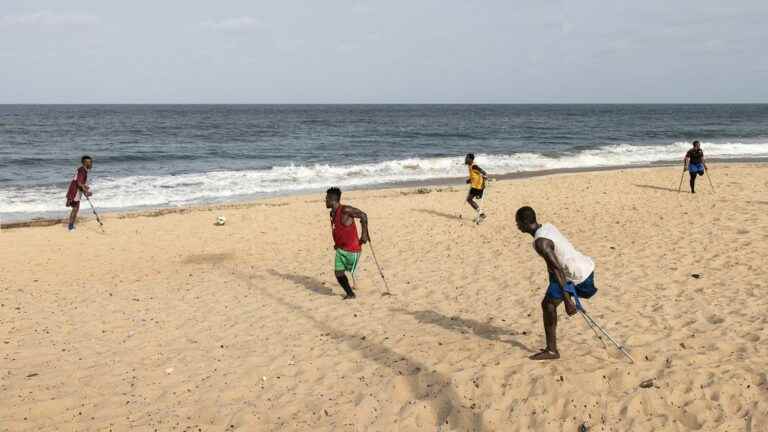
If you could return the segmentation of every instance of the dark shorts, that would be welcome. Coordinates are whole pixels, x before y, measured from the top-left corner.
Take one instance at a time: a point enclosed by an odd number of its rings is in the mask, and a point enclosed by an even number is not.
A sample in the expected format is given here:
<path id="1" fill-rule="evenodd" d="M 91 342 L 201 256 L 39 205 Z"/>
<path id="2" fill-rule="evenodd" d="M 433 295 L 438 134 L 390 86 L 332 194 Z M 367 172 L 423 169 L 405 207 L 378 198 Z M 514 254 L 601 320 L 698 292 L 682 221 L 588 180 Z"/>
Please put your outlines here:
<path id="1" fill-rule="evenodd" d="M 691 175 L 692 176 L 697 174 L 701 176 L 703 176 L 705 171 L 703 163 L 692 163 L 688 165 L 688 170 Z"/>
<path id="2" fill-rule="evenodd" d="M 80 201 L 71 200 L 67 200 L 66 207 L 70 207 L 75 208 L 79 207 L 80 203 Z"/>
<path id="3" fill-rule="evenodd" d="M 575 292 L 579 298 L 590 298 L 598 291 L 594 284 L 594 271 L 588 278 L 581 283 L 575 286 Z M 562 300 L 564 297 L 563 289 L 557 280 L 554 274 L 550 273 L 549 276 L 549 284 L 546 293 L 546 297 L 556 300 Z M 572 282 L 568 282 L 568 284 L 572 284 Z"/>
<path id="4" fill-rule="evenodd" d="M 472 198 L 482 198 L 483 194 L 483 189 L 470 188 L 469 193 L 469 197 Z"/>

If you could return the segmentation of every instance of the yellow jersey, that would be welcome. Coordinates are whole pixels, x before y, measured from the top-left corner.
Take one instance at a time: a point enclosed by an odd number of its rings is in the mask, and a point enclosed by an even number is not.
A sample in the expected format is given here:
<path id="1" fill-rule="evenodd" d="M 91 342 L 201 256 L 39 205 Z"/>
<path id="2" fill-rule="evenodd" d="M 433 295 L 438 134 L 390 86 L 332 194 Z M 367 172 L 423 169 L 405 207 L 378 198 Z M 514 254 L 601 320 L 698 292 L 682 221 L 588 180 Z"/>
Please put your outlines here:
<path id="1" fill-rule="evenodd" d="M 484 189 L 484 181 L 483 177 L 481 173 L 475 169 L 476 165 L 474 164 L 469 166 L 469 176 L 470 184 L 471 188 L 476 189 Z"/>

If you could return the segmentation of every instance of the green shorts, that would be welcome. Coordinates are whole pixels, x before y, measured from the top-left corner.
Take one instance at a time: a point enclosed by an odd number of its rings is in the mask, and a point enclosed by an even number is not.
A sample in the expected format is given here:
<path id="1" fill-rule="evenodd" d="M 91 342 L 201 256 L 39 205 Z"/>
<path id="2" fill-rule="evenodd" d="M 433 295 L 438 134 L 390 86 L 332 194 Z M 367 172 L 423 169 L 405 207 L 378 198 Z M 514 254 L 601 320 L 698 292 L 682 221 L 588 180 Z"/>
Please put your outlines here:
<path id="1" fill-rule="evenodd" d="M 338 272 L 339 271 L 345 271 L 349 272 L 354 273 L 357 267 L 360 253 L 346 251 L 342 249 L 336 249 L 335 257 L 334 270 Z"/>

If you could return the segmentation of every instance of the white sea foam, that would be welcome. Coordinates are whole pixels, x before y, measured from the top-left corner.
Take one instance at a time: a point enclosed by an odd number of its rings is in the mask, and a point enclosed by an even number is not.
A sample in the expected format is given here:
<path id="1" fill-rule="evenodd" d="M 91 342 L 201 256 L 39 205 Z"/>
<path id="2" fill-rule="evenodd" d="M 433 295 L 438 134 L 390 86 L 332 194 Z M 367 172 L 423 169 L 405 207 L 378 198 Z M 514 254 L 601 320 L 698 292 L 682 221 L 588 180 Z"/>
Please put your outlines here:
<path id="1" fill-rule="evenodd" d="M 292 165 L 263 170 L 224 171 L 178 175 L 110 177 L 96 171 L 93 175 L 94 198 L 102 209 L 125 209 L 130 208 L 176 206 L 207 202 L 217 202 L 249 197 L 321 190 L 332 185 L 349 188 L 399 182 L 458 177 L 467 175 L 462 156 L 449 158 L 407 159 L 347 166 L 315 165 L 310 166 Z M 520 153 L 508 155 L 477 155 L 477 164 L 493 175 L 556 169 L 600 167 L 642 164 L 654 162 L 680 160 L 691 144 L 679 142 L 671 145 L 643 146 L 615 145 L 555 156 L 532 153 Z M 65 191 L 57 187 L 36 187 L 27 189 L 6 188 L 0 189 L 1 214 L 18 216 L 64 212 Z M 768 143 L 702 143 L 708 158 L 768 157 Z"/>

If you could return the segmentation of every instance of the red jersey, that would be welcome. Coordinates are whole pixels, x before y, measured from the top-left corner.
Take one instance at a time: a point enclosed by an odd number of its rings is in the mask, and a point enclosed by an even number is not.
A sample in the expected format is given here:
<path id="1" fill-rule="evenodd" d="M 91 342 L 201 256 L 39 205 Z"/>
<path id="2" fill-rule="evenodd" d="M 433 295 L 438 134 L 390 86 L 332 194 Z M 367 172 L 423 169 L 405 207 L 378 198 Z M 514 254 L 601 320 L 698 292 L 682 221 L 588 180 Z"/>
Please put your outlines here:
<path id="1" fill-rule="evenodd" d="M 77 169 L 69 186 L 66 196 L 67 202 L 75 201 L 79 201 L 80 197 L 78 191 L 79 193 L 78 183 L 85 185 L 87 182 L 88 170 L 82 166 Z"/>
<path id="2" fill-rule="evenodd" d="M 340 205 L 337 209 L 332 219 L 332 233 L 336 249 L 341 249 L 350 252 L 360 252 L 361 248 L 358 234 L 355 222 L 350 225 L 344 225 L 342 222 L 342 212 L 343 206 Z"/>

